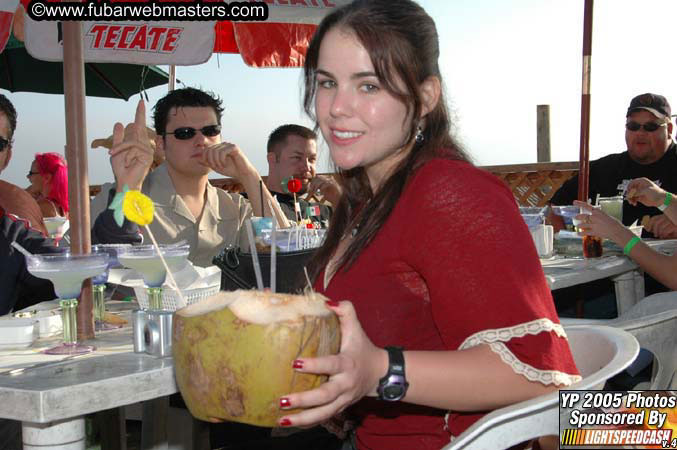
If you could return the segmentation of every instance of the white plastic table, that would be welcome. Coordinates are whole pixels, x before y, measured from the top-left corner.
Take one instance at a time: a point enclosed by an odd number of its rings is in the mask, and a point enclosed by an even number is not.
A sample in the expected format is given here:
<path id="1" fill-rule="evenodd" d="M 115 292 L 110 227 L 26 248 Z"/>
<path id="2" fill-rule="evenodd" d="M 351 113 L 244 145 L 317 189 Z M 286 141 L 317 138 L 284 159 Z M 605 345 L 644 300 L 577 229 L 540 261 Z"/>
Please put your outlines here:
<path id="1" fill-rule="evenodd" d="M 541 260 L 548 284 L 551 290 L 559 289 L 606 278 L 610 278 L 614 283 L 617 302 L 617 312 L 619 316 L 644 297 L 644 275 L 640 267 L 628 257 L 621 255 L 612 255 L 599 258 L 587 260 L 581 257 L 557 257 L 550 259 Z M 646 244 L 658 251 L 667 254 L 672 254 L 677 248 L 677 239 L 669 240 L 645 240 Z"/>
<path id="2" fill-rule="evenodd" d="M 551 290 L 555 290 L 605 278 L 609 278 L 614 282 L 618 314 L 621 314 L 644 297 L 644 280 L 642 271 L 636 263 L 624 256 L 609 256 L 600 258 L 587 260 L 582 258 L 558 258 L 541 261 L 546 278 Z"/>
<path id="3" fill-rule="evenodd" d="M 24 449 L 47 449 L 79 450 L 85 448 L 85 415 L 139 402 L 162 398 L 177 392 L 172 358 L 162 359 L 143 354 L 132 353 L 132 328 L 127 327 L 119 330 L 105 332 L 91 342 L 98 347 L 94 352 L 85 356 L 58 362 L 63 356 L 43 355 L 37 352 L 54 344 L 54 340 L 37 341 L 32 348 L 21 350 L 0 350 L 0 417 L 21 421 Z M 12 375 L 9 370 L 26 366 L 26 371 Z M 31 368 L 37 362 L 45 365 Z"/>

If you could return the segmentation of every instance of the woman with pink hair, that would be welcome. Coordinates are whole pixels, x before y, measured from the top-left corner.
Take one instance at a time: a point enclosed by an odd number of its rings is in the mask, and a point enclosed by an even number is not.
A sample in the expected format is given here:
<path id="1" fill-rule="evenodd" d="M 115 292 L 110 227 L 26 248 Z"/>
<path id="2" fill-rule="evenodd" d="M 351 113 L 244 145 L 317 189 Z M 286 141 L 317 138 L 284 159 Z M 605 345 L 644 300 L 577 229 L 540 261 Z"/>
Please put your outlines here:
<path id="1" fill-rule="evenodd" d="M 68 217 L 69 208 L 68 197 L 68 171 L 67 164 L 63 156 L 57 153 L 37 153 L 27 176 L 32 185 L 28 189 L 36 199 L 42 211 L 44 217 L 53 217 L 57 216 Z"/>

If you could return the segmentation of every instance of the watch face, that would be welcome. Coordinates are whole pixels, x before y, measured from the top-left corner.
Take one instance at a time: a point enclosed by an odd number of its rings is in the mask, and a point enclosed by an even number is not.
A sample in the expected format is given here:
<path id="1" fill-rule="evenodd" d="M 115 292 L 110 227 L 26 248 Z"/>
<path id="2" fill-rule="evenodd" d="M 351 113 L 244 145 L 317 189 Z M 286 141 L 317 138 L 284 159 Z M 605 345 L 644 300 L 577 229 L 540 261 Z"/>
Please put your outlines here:
<path id="1" fill-rule="evenodd" d="M 382 400 L 393 401 L 398 401 L 406 394 L 407 384 L 404 376 L 391 374 L 384 383 L 379 386 L 379 395 Z"/>
<path id="2" fill-rule="evenodd" d="M 383 390 L 383 395 L 384 399 L 389 400 L 397 400 L 402 397 L 404 393 L 403 390 L 403 386 L 399 385 L 388 385 Z"/>

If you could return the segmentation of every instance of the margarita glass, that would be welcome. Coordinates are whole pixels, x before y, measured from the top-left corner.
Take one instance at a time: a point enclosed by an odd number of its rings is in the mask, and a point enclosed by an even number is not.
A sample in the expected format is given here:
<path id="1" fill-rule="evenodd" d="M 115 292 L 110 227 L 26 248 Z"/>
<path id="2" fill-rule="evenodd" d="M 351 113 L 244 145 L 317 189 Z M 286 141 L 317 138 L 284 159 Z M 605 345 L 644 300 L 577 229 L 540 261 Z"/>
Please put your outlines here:
<path id="1" fill-rule="evenodd" d="M 142 275 L 146 287 L 150 310 L 162 310 L 162 287 L 167 275 L 165 267 L 161 260 L 157 248 L 151 245 L 141 245 L 128 247 L 119 249 L 118 256 L 118 260 L 123 266 L 134 269 Z M 160 245 L 160 251 L 172 273 L 176 273 L 185 266 L 189 252 L 189 245 Z"/>
<path id="2" fill-rule="evenodd" d="M 36 255 L 26 258 L 27 268 L 30 273 L 36 277 L 50 280 L 53 284 L 56 293 L 60 300 L 61 311 L 63 326 L 63 344 L 49 349 L 44 353 L 53 354 L 73 354 L 86 353 L 92 351 L 94 346 L 77 344 L 77 332 L 76 311 L 78 303 L 77 298 L 80 294 L 83 281 L 89 278 L 99 275 L 108 268 L 108 254 L 94 254 L 74 255 L 69 253 L 62 254 Z"/>
<path id="3" fill-rule="evenodd" d="M 94 308 L 95 330 L 98 331 L 120 328 L 122 325 L 114 325 L 106 323 L 104 319 L 106 311 L 105 306 L 105 294 L 106 282 L 108 281 L 109 271 L 112 268 L 121 267 L 117 257 L 118 252 L 120 248 L 129 247 L 131 244 L 101 244 L 92 246 L 92 253 L 97 254 L 106 254 L 109 258 L 106 270 L 102 273 L 92 278 L 93 304 Z"/>
<path id="4" fill-rule="evenodd" d="M 553 213 L 559 216 L 563 217 L 566 228 L 571 231 L 574 231 L 574 227 L 576 227 L 580 222 L 574 217 L 584 212 L 582 208 L 578 206 L 570 205 L 566 205 L 564 206 L 551 206 Z"/>
<path id="5" fill-rule="evenodd" d="M 52 217 L 47 217 L 43 218 L 44 223 L 50 238 L 54 239 L 58 246 L 61 239 L 66 232 L 69 228 L 69 220 L 65 217 L 57 216 Z"/>

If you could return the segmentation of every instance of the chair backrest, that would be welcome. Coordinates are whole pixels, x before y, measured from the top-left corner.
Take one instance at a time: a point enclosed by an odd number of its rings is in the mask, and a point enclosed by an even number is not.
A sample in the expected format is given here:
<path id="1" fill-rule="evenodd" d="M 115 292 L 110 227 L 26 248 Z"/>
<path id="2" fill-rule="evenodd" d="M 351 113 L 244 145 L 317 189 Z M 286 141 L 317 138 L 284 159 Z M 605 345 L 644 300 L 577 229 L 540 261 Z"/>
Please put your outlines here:
<path id="1" fill-rule="evenodd" d="M 559 392 L 555 391 L 547 394 L 493 411 L 474 424 L 442 449 L 447 450 L 502 449 L 542 436 L 551 435 L 559 435 L 559 417 L 558 412 Z M 600 389 L 607 379 L 620 372 L 634 360 L 639 350 L 639 344 L 631 334 L 619 329 L 600 326 L 574 326 L 565 329 L 576 364 L 583 379 L 566 389 Z"/>
<path id="2" fill-rule="evenodd" d="M 566 326 L 585 324 L 605 325 L 622 329 L 635 336 L 642 348 L 652 352 L 654 359 L 653 373 L 649 386 L 639 386 L 642 388 L 654 390 L 670 390 L 677 387 L 677 381 L 675 375 L 677 371 L 677 291 L 652 295 L 644 298 L 620 317 L 615 319 L 607 320 L 577 319 L 562 319 L 562 324 Z"/>

